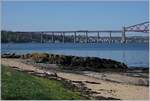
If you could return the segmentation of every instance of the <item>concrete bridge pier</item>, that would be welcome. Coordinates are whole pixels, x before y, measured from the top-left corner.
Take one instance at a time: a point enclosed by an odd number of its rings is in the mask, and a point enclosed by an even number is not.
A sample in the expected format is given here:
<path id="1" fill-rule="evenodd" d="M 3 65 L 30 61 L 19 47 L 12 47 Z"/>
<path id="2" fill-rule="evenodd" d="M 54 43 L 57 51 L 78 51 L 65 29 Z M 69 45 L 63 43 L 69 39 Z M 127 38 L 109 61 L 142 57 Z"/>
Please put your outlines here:
<path id="1" fill-rule="evenodd" d="M 109 43 L 113 42 L 112 41 L 111 31 L 110 33 L 109 31 Z"/>
<path id="2" fill-rule="evenodd" d="M 123 27 L 122 30 L 122 36 L 121 43 L 126 43 L 126 38 L 125 31 L 125 27 Z"/>
<path id="3" fill-rule="evenodd" d="M 33 42 L 33 35 L 32 34 L 34 33 L 31 33 L 30 38 L 31 42 Z M 16 38 L 18 41 L 19 39 L 18 34 L 15 35 L 17 35 Z"/>
<path id="4" fill-rule="evenodd" d="M 52 32 L 52 39 L 51 40 L 53 44 L 54 42 L 54 32 Z"/>
<path id="5" fill-rule="evenodd" d="M 100 32 L 98 32 L 97 35 L 97 43 L 99 43 L 99 39 L 100 35 L 99 36 Z"/>
<path id="6" fill-rule="evenodd" d="M 42 40 L 40 40 L 42 44 L 43 42 L 43 33 L 42 31 L 40 35 L 41 39 Z"/>
<path id="7" fill-rule="evenodd" d="M 65 32 L 61 33 L 63 34 L 63 43 L 65 43 Z"/>
<path id="8" fill-rule="evenodd" d="M 45 33 L 45 42 L 47 43 L 49 39 L 48 38 L 48 33 Z"/>
<path id="9" fill-rule="evenodd" d="M 86 33 L 86 43 L 88 43 L 88 32 L 84 32 Z"/>
<path id="10" fill-rule="evenodd" d="M 74 32 L 74 43 L 76 43 L 76 33 L 78 32 Z"/>

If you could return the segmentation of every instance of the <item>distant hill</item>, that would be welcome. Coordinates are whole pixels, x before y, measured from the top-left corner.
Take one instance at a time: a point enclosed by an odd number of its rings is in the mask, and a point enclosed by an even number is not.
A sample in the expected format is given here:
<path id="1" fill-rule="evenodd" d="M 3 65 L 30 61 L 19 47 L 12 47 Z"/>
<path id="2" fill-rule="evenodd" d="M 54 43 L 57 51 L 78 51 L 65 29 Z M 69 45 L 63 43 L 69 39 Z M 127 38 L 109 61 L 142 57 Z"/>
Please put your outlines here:
<path id="1" fill-rule="evenodd" d="M 5 31 L 1 31 L 1 42 L 4 43 L 10 43 L 8 42 L 17 43 L 21 43 L 34 42 L 38 43 L 45 42 L 51 42 L 52 38 L 52 35 L 43 34 L 42 38 L 42 42 L 41 39 L 41 35 L 40 33 L 30 32 L 19 32 Z M 60 35 L 55 35 L 54 39 L 55 37 L 55 41 L 56 40 L 62 41 L 62 36 Z M 69 37 L 65 37 L 65 41 L 71 42 L 72 39 Z"/>

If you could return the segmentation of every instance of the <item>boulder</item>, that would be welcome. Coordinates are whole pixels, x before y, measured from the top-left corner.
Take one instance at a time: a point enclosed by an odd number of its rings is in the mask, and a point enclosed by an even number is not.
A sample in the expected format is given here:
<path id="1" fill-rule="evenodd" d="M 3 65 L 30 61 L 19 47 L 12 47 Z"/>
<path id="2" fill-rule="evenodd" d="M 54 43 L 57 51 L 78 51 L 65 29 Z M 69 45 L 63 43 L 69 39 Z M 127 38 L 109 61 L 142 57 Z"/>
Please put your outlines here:
<path id="1" fill-rule="evenodd" d="M 0 56 L 3 58 L 20 58 L 21 56 L 22 55 L 18 55 L 14 53 L 5 53 Z"/>
<path id="2" fill-rule="evenodd" d="M 49 58 L 49 54 L 45 53 L 32 53 L 31 55 L 31 59 L 38 63 L 44 62 L 48 62 Z"/>
<path id="3" fill-rule="evenodd" d="M 31 54 L 27 53 L 29 54 L 25 54 L 21 55 L 22 60 L 23 59 L 27 59 L 31 58 Z"/>

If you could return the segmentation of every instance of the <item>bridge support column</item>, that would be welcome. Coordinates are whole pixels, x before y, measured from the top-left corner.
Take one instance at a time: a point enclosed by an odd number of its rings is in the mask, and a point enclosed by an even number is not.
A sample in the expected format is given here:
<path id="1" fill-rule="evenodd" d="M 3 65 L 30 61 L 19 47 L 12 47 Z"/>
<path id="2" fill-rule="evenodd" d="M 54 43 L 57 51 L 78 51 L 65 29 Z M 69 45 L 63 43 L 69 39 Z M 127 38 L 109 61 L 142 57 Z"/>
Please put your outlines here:
<path id="1" fill-rule="evenodd" d="M 6 33 L 7 42 L 9 42 L 9 40 L 8 33 Z M 2 33 L 2 32 L 1 31 L 1 33 Z"/>
<path id="2" fill-rule="evenodd" d="M 33 34 L 32 32 L 30 38 L 32 39 L 30 39 L 32 43 L 33 41 Z M 19 39 L 17 34 L 17 41 Z"/>
<path id="3" fill-rule="evenodd" d="M 99 43 L 99 39 L 100 35 L 99 37 L 100 32 L 98 32 L 97 35 L 97 43 Z"/>
<path id="4" fill-rule="evenodd" d="M 19 35 L 20 34 L 16 33 L 16 40 L 19 41 Z M 32 35 L 32 34 L 31 33 L 31 35 Z M 32 42 L 32 39 L 31 40 Z"/>
<path id="5" fill-rule="evenodd" d="M 86 43 L 88 43 L 88 32 L 86 32 Z"/>
<path id="6" fill-rule="evenodd" d="M 125 27 L 123 27 L 122 30 L 122 36 L 121 43 L 126 43 L 126 39 L 125 32 Z"/>
<path id="7" fill-rule="evenodd" d="M 112 41 L 111 32 L 108 34 L 110 34 L 109 43 L 113 42 Z"/>
<path id="8" fill-rule="evenodd" d="M 76 32 L 74 32 L 74 43 L 76 43 Z"/>
<path id="9" fill-rule="evenodd" d="M 48 36 L 46 32 L 45 37 L 45 43 L 49 42 L 48 41 Z"/>
<path id="10" fill-rule="evenodd" d="M 43 33 L 41 33 L 41 43 L 43 43 Z"/>
<path id="11" fill-rule="evenodd" d="M 53 44 L 54 42 L 54 32 L 52 32 L 52 39 L 51 40 Z"/>
<path id="12" fill-rule="evenodd" d="M 65 32 L 61 33 L 63 34 L 63 44 L 65 41 Z"/>

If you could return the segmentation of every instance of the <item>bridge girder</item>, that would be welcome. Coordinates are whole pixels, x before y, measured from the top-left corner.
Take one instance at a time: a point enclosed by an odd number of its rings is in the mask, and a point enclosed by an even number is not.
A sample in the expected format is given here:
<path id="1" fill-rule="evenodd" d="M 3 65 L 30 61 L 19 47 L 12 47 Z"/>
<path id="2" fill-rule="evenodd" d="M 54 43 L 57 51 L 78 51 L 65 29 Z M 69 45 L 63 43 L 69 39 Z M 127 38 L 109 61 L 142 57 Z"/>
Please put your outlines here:
<path id="1" fill-rule="evenodd" d="M 125 31 L 128 32 L 140 32 L 149 33 L 149 21 L 147 22 L 145 22 L 138 24 L 127 27 L 125 27 Z"/>

